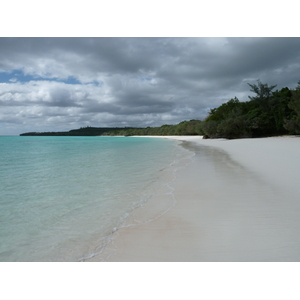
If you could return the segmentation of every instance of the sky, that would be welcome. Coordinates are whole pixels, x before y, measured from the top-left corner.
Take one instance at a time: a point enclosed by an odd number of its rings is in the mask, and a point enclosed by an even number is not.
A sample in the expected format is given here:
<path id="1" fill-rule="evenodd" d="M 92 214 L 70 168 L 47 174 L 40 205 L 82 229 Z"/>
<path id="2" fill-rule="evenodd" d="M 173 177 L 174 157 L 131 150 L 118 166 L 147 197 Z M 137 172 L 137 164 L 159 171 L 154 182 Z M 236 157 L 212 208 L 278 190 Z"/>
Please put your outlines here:
<path id="1" fill-rule="evenodd" d="M 254 84 L 258 80 L 271 85 L 277 84 L 278 89 L 284 87 L 295 88 L 300 78 L 300 38 L 274 37 L 265 38 L 209 37 L 190 38 L 118 37 L 76 38 L 5 37 L 0 39 L 0 135 L 13 135 L 31 131 L 65 131 L 86 126 L 105 127 L 117 127 L 134 126 L 138 127 L 159 126 L 166 124 L 176 124 L 185 120 L 198 119 L 203 120 L 211 108 L 217 107 L 235 97 L 242 101 L 248 101 L 251 94 L 248 83 Z"/>

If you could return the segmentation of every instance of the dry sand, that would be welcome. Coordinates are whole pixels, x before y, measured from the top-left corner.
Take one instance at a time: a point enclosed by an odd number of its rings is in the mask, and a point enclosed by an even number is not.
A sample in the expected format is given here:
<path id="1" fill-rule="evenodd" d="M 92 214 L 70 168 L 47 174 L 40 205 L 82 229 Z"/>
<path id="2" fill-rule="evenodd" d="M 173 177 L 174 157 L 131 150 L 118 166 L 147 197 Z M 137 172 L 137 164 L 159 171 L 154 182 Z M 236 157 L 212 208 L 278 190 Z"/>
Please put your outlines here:
<path id="1" fill-rule="evenodd" d="M 300 261 L 300 187 L 299 183 L 300 167 L 300 137 L 278 137 L 255 139 L 223 140 L 224 139 L 205 140 L 198 136 L 180 136 L 178 137 L 161 137 L 184 141 L 183 146 L 196 154 L 185 167 L 177 171 L 176 178 L 170 183 L 170 188 L 159 192 L 146 206 L 135 211 L 135 219 L 144 214 L 155 215 L 156 210 L 167 211 L 163 215 L 144 224 L 121 229 L 114 233 L 111 241 L 100 255 L 94 257 L 89 261 L 122 261 L 137 262 L 164 261 L 183 262 L 258 261 Z M 168 206 L 170 210 L 163 210 Z"/>

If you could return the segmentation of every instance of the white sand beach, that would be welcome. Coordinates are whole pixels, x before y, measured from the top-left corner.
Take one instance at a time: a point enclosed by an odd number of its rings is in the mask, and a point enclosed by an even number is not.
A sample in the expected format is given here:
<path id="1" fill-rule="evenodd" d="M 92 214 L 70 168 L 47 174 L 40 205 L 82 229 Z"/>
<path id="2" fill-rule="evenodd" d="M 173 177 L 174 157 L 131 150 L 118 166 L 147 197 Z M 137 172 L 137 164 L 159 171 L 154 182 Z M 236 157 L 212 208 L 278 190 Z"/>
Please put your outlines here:
<path id="1" fill-rule="evenodd" d="M 203 139 L 199 136 L 182 136 L 166 137 L 159 137 L 164 138 L 181 140 L 185 148 L 195 153 L 187 165 L 179 170 L 171 184 L 171 190 L 162 191 L 144 207 L 135 211 L 137 218 L 148 210 L 148 214 L 161 206 L 171 207 L 163 215 L 147 223 L 120 229 L 113 234 L 112 240 L 100 255 L 94 257 L 88 261 L 167 262 L 217 262 L 284 261 L 300 261 L 300 186 L 299 182 L 300 168 L 300 138 L 295 136 L 232 140 L 218 139 Z"/>

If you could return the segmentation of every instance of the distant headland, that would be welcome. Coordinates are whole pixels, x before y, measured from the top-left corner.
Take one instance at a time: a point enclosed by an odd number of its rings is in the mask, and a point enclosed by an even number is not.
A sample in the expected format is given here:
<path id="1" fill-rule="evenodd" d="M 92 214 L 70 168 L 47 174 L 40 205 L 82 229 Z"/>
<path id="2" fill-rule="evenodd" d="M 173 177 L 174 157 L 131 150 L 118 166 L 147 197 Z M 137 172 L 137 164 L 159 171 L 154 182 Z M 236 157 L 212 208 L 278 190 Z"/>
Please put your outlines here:
<path id="1" fill-rule="evenodd" d="M 117 131 L 122 130 L 131 129 L 131 127 L 120 128 L 116 127 L 94 127 L 86 126 L 88 127 L 83 127 L 79 129 L 74 129 L 69 131 L 55 132 L 29 132 L 20 134 L 20 136 L 97 136 L 105 134 L 113 131 Z"/>

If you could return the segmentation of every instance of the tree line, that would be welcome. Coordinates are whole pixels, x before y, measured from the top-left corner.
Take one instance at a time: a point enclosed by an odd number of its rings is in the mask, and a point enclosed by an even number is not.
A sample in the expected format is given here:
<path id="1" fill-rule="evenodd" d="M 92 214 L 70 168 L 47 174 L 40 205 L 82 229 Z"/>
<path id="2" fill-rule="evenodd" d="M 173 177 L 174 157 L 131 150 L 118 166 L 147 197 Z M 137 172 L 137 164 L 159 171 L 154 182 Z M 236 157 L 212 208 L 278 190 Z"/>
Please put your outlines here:
<path id="1" fill-rule="evenodd" d="M 107 132 L 102 135 L 109 136 L 114 136 L 118 135 L 123 136 L 131 136 L 135 135 L 140 136 L 148 135 L 150 136 L 179 135 L 202 135 L 201 125 L 203 121 L 197 120 L 192 120 L 188 121 L 184 121 L 176 125 L 163 125 L 159 127 L 134 128 L 119 129 L 119 130 Z"/>
<path id="2" fill-rule="evenodd" d="M 250 101 L 240 102 L 236 96 L 227 102 L 216 108 L 211 109 L 208 116 L 203 121 L 197 120 L 184 121 L 176 125 L 165 125 L 158 127 L 136 128 L 125 129 L 107 132 L 102 135 L 123 135 L 127 136 L 132 135 L 203 135 L 208 138 L 225 138 L 229 139 L 238 138 L 264 137 L 269 136 L 289 134 L 300 134 L 300 81 L 295 89 L 290 89 L 287 87 L 273 91 L 277 85 L 269 85 L 257 80 L 257 84 L 252 84 L 248 83 L 251 92 L 255 94 L 254 96 L 249 96 Z"/>
<path id="3" fill-rule="evenodd" d="M 296 89 L 290 89 L 287 87 L 273 91 L 276 85 L 263 84 L 259 79 L 256 84 L 249 84 L 251 93 L 252 91 L 255 95 L 249 97 L 250 101 L 240 102 L 236 97 L 223 104 L 219 107 L 210 111 L 209 115 L 205 120 L 202 126 L 204 133 L 213 138 L 223 137 L 228 138 L 261 137 L 288 134 L 300 134 L 300 80 Z"/>
<path id="4" fill-rule="evenodd" d="M 116 127 L 103 128 L 87 126 L 83 128 L 71 130 L 67 132 L 33 132 L 21 134 L 22 135 L 42 135 L 83 136 L 113 136 L 120 135 L 124 136 L 141 135 L 202 135 L 208 138 L 226 138 L 228 139 L 239 138 L 263 137 L 268 136 L 291 134 L 300 135 L 300 81 L 295 89 L 289 89 L 287 86 L 279 90 L 274 90 L 277 85 L 269 85 L 257 80 L 257 84 L 252 84 L 248 83 L 250 90 L 255 96 L 249 96 L 249 101 L 241 102 L 236 96 L 218 107 L 210 109 L 208 116 L 203 120 L 196 120 L 184 121 L 175 125 L 165 125 L 158 127 L 135 128 L 131 127 L 120 128 Z"/>
<path id="5" fill-rule="evenodd" d="M 112 131 L 116 131 L 122 129 L 127 129 L 126 127 L 122 128 L 114 127 L 94 127 L 89 126 L 85 127 L 81 127 L 80 129 L 73 129 L 69 131 L 61 132 L 29 132 L 20 134 L 20 136 L 97 136 L 105 134 L 106 136 L 108 132 Z"/>

